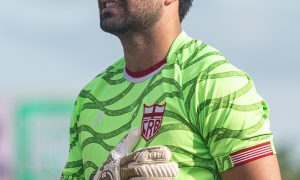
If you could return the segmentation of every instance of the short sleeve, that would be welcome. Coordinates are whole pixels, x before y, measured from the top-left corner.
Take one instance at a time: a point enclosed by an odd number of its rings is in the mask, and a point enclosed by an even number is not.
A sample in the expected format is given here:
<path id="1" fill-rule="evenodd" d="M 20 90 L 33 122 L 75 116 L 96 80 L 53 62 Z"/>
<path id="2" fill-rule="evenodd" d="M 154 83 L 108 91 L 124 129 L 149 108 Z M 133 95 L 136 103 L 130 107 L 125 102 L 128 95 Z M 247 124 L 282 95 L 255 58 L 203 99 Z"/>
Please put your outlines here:
<path id="1" fill-rule="evenodd" d="M 246 73 L 236 68 L 230 64 L 226 63 L 212 71 L 204 77 L 205 81 L 199 85 L 199 97 L 198 112 L 199 118 L 198 127 L 210 152 L 218 167 L 218 171 L 222 172 L 232 168 L 246 163 L 275 153 L 273 142 L 273 136 L 270 130 L 269 114 L 269 110 L 265 102 L 257 93 L 252 80 Z"/>
<path id="2" fill-rule="evenodd" d="M 68 160 L 63 170 L 61 178 L 63 180 L 83 180 L 84 178 L 84 171 L 82 158 L 80 144 L 79 146 L 78 139 L 78 128 L 77 124 L 79 117 L 77 101 L 76 100 L 74 111 L 71 118 L 70 127 L 69 143 L 70 143 L 69 151 Z"/>

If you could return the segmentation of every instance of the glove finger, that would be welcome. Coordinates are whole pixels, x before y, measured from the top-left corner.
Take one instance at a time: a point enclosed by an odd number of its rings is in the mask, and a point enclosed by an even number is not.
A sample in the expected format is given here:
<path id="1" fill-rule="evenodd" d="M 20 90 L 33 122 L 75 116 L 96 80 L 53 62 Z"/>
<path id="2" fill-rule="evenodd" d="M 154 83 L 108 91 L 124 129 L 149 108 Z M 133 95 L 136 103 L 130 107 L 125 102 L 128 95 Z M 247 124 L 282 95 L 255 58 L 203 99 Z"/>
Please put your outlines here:
<path id="1" fill-rule="evenodd" d="M 141 149 L 128 155 L 121 158 L 120 163 L 121 166 L 126 166 L 131 163 L 135 163 L 134 164 L 138 163 L 142 163 L 161 162 L 166 162 L 171 160 L 172 154 L 172 153 L 168 147 L 164 146 L 157 146 L 153 147 L 150 147 Z"/>
<path id="2" fill-rule="evenodd" d="M 121 172 L 120 172 L 122 180 L 123 179 L 164 179 L 164 180 L 168 179 L 172 179 L 178 176 L 178 164 L 174 162 L 168 162 L 166 163 L 158 163 L 144 164 L 140 164 L 130 168 L 121 168 Z"/>
<path id="3" fill-rule="evenodd" d="M 131 129 L 127 135 L 122 139 L 120 143 L 116 145 L 115 149 L 112 150 L 110 154 L 111 154 L 112 158 L 115 160 L 132 152 L 132 151 L 136 146 L 140 140 L 141 138 L 141 129 L 139 128 L 133 128 L 135 129 Z"/>

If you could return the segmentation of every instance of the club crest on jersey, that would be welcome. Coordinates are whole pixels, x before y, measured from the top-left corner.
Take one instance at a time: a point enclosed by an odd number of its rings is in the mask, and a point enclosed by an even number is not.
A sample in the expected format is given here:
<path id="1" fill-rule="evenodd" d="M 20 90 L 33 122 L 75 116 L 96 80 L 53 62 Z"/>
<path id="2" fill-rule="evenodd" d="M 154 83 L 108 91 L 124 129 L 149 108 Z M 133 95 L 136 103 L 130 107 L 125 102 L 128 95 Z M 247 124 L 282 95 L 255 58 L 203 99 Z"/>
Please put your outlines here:
<path id="1" fill-rule="evenodd" d="M 142 120 L 142 137 L 147 141 L 148 141 L 157 134 L 161 126 L 165 109 L 166 105 L 162 105 L 154 104 L 156 105 L 148 106 L 144 105 L 144 112 Z"/>

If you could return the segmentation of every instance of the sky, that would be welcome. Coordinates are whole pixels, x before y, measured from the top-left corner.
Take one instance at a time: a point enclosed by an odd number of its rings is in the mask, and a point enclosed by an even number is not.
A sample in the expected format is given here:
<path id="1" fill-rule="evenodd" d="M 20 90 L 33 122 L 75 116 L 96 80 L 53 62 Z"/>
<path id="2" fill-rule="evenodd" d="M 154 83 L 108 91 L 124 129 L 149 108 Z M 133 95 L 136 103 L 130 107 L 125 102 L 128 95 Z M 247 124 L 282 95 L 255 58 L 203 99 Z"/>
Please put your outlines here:
<path id="1" fill-rule="evenodd" d="M 117 38 L 100 30 L 97 5 L 97 1 L 67 0 L 25 0 L 21 1 L 11 0 L 0 3 L 0 101 L 2 97 L 66 96 L 74 100 L 83 86 L 95 76 L 123 55 L 121 44 Z M 265 98 L 271 109 L 271 127 L 275 136 L 275 143 L 281 146 L 289 143 L 292 147 L 292 151 L 300 154 L 300 147 L 299 140 L 294 140 L 300 138 L 299 124 L 300 120 L 298 113 L 300 98 L 299 68 L 300 64 L 298 52 L 300 48 L 300 22 L 299 0 L 248 0 L 244 1 L 236 0 L 215 0 L 205 1 L 195 0 L 194 5 L 182 25 L 184 30 L 192 37 L 204 41 L 218 49 L 228 58 L 230 62 L 239 68 L 246 71 L 253 79 L 260 95 Z"/>

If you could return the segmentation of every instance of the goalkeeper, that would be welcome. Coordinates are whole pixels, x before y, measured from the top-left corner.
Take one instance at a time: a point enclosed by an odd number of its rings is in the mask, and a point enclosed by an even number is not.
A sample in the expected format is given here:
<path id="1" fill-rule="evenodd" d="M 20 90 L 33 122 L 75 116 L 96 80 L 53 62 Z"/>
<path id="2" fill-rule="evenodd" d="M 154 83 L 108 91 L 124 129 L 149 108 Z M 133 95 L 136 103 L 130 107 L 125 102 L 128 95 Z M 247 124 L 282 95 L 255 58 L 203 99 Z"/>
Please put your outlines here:
<path id="1" fill-rule="evenodd" d="M 85 86 L 78 96 L 71 120 L 69 157 L 61 177 L 63 180 L 92 179 L 98 180 L 149 179 L 207 180 L 222 179 L 228 180 L 243 179 L 254 180 L 258 179 L 275 180 L 281 179 L 272 134 L 270 130 L 269 109 L 265 102 L 257 93 L 252 80 L 246 73 L 229 63 L 225 57 L 217 50 L 202 41 L 190 38 L 181 28 L 181 23 L 192 4 L 192 0 L 98 0 L 100 16 L 100 25 L 103 30 L 118 37 L 123 47 L 124 55 Z"/>

